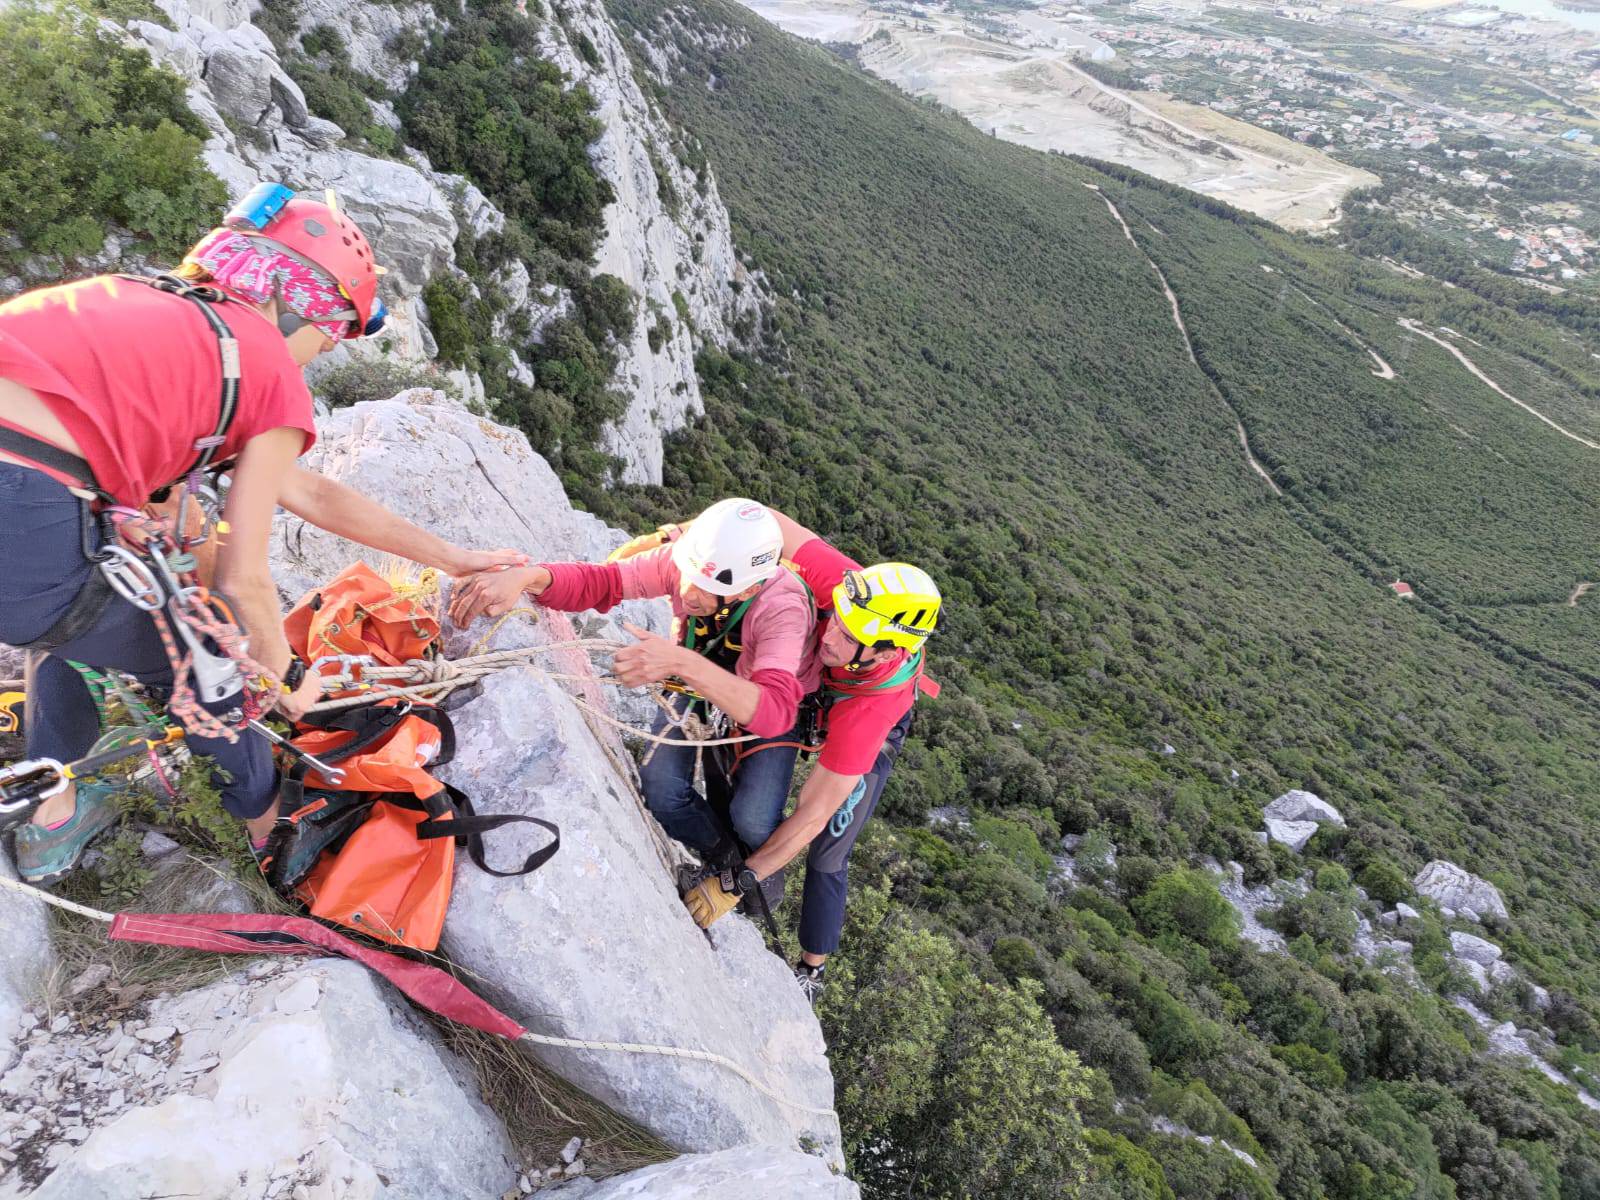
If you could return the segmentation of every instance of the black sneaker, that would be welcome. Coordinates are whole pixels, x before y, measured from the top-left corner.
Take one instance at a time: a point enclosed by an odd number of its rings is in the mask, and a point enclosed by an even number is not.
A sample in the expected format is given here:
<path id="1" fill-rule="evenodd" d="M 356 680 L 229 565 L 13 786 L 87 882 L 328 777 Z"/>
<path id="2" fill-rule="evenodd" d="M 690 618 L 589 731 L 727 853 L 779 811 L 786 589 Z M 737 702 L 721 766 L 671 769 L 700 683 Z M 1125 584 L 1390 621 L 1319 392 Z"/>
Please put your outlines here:
<path id="1" fill-rule="evenodd" d="M 802 960 L 793 968 L 796 981 L 809 1004 L 814 1007 L 819 996 L 825 985 L 824 975 L 826 963 L 814 966 L 807 964 Z"/>

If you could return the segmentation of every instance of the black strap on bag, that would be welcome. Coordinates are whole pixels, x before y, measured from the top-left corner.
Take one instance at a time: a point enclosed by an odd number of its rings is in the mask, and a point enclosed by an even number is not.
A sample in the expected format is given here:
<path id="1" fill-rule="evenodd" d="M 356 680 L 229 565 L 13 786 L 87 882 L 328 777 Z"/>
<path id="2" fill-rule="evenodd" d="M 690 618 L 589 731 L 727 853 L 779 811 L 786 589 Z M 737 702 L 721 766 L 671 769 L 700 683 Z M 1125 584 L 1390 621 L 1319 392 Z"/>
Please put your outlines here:
<path id="1" fill-rule="evenodd" d="M 379 800 L 427 814 L 415 829 L 419 840 L 453 836 L 479 870 L 503 879 L 529 874 L 549 861 L 561 847 L 559 826 L 539 818 L 512 814 L 477 815 L 468 796 L 447 783 L 441 792 L 425 800 L 403 793 L 343 793 L 366 809 Z M 308 714 L 301 722 L 322 729 L 351 731 L 354 735 L 348 743 L 318 756 L 325 764 L 336 765 L 381 742 L 409 715 L 428 721 L 440 732 L 440 747 L 432 765 L 444 765 L 453 760 L 458 745 L 452 720 L 442 709 L 401 703 L 393 705 L 365 705 L 326 714 Z M 553 841 L 528 856 L 520 868 L 503 871 L 487 864 L 482 834 L 517 823 L 535 824 L 553 834 Z M 286 772 L 280 787 L 280 816 L 271 836 L 278 842 L 270 848 L 274 867 L 285 860 L 282 852 L 295 832 L 290 816 L 305 804 L 304 778 L 311 768 L 304 760 L 297 760 Z M 337 793 L 318 793 L 332 803 Z"/>
<path id="2" fill-rule="evenodd" d="M 559 827 L 549 821 L 529 816 L 510 814 L 479 815 L 474 812 L 470 799 L 458 789 L 446 783 L 444 790 L 435 800 L 446 798 L 452 812 L 447 819 L 443 813 L 435 813 L 416 827 L 419 840 L 455 836 L 458 846 L 465 848 L 472 862 L 481 870 L 495 877 L 508 878 L 526 875 L 544 865 L 558 852 L 561 842 Z M 554 835 L 551 842 L 528 856 L 520 868 L 503 870 L 489 866 L 485 859 L 482 834 L 517 823 L 527 823 L 539 826 Z"/>

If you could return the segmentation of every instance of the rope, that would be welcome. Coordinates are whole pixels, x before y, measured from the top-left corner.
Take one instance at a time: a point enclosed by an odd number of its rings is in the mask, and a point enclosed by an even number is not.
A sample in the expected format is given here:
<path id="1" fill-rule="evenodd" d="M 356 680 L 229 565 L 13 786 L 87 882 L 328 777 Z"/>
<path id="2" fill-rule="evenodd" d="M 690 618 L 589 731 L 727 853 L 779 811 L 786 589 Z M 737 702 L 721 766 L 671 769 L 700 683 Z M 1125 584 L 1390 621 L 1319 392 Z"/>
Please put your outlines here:
<path id="1" fill-rule="evenodd" d="M 707 1051 L 648 1044 L 576 1039 L 525 1032 L 520 1040 L 557 1048 L 652 1055 L 704 1062 L 722 1067 L 742 1078 L 759 1092 L 778 1103 L 814 1115 L 831 1116 L 833 1109 L 807 1106 L 785 1098 L 764 1084 L 743 1067 L 725 1056 Z M 112 923 L 114 915 L 66 900 L 25 883 L 0 876 L 0 887 L 40 900 L 45 903 L 103 923 Z"/>
<path id="2" fill-rule="evenodd" d="M 561 1048 L 647 1054 L 705 1062 L 720 1066 L 736 1074 L 758 1091 L 778 1103 L 805 1113 L 832 1117 L 834 1109 L 811 1107 L 783 1097 L 762 1083 L 745 1069 L 726 1057 L 712 1052 L 646 1044 L 581 1040 L 529 1033 L 523 1034 L 521 1039 L 544 1045 Z"/>
<path id="3" fill-rule="evenodd" d="M 489 652 L 458 659 L 414 659 L 399 667 L 375 666 L 362 668 L 363 685 L 367 680 L 387 681 L 401 685 L 363 689 L 355 694 L 318 702 L 309 711 L 321 713 L 366 705 L 378 700 L 401 697 L 435 698 L 457 688 L 470 685 L 500 669 L 514 665 L 529 666 L 547 678 L 575 682 L 590 682 L 589 677 L 552 672 L 533 666 L 530 660 L 535 656 L 563 650 L 577 649 L 592 653 L 612 653 L 628 644 L 608 639 L 581 638 L 538 646 Z M 686 725 L 687 718 L 673 720 L 674 728 L 663 735 L 628 724 L 577 696 L 568 696 L 579 708 L 629 735 L 657 744 L 705 746 L 729 745 L 758 740 L 754 735 L 720 738 L 673 735 L 706 732 L 702 726 Z M 666 705 L 658 690 L 655 697 L 658 704 Z M 599 676 L 600 681 L 616 682 L 613 677 Z"/>
<path id="4" fill-rule="evenodd" d="M 69 901 L 28 884 L 0 875 L 0 887 L 40 900 L 47 904 L 100 922 L 109 923 L 114 920 L 114 915 Z"/>

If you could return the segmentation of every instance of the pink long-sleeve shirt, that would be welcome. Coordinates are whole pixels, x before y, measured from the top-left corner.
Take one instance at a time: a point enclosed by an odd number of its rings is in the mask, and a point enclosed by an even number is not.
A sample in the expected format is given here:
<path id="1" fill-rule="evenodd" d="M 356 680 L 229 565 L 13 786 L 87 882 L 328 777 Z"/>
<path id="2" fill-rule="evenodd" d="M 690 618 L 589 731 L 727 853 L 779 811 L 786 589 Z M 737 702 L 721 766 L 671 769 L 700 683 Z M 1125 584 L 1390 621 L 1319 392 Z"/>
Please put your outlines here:
<path id="1" fill-rule="evenodd" d="M 778 737 L 794 727 L 801 698 L 816 687 L 820 676 L 813 607 L 804 585 L 789 570 L 780 570 L 755 597 L 738 627 L 743 647 L 734 665 L 735 674 L 761 688 L 757 709 L 745 728 L 760 737 Z M 669 598 L 674 616 L 673 640 L 681 645 L 686 614 L 680 596 L 680 574 L 672 559 L 670 545 L 613 564 L 544 563 L 552 582 L 536 600 L 543 606 L 563 611 L 608 611 L 622 600 Z"/>

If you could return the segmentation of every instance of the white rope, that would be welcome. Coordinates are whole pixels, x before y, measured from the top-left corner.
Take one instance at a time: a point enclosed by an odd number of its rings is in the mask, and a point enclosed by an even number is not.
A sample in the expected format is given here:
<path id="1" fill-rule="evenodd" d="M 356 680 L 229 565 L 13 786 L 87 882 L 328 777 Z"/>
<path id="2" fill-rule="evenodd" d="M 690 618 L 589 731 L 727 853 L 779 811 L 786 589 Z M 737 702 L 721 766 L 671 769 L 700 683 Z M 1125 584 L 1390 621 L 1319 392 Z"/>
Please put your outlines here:
<path id="1" fill-rule="evenodd" d="M 11 880 L 0 874 L 0 886 L 20 894 L 29 895 L 50 905 L 108 924 L 114 920 L 114 915 L 66 900 L 21 881 Z"/>
<path id="2" fill-rule="evenodd" d="M 319 702 L 311 707 L 310 712 L 327 712 L 365 705 L 382 699 L 409 697 L 435 699 L 459 687 L 468 685 L 511 665 L 527 666 L 549 679 L 576 682 L 617 682 L 609 676 L 584 677 L 547 671 L 532 664 L 532 656 L 558 651 L 575 649 L 591 653 L 612 653 L 628 644 L 607 639 L 589 638 L 487 653 L 454 660 L 440 659 L 414 659 L 399 667 L 375 666 L 362 668 L 362 680 L 394 681 L 403 685 L 362 690 L 357 694 Z M 681 727 L 659 734 L 627 724 L 574 695 L 572 701 L 587 712 L 626 734 L 652 743 L 697 746 L 731 745 L 758 740 L 755 734 L 721 738 L 688 738 Z"/>
<path id="3" fill-rule="evenodd" d="M 721 1055 L 706 1051 L 633 1043 L 590 1041 L 530 1033 L 523 1033 L 522 1039 L 543 1045 L 571 1049 L 606 1051 L 656 1055 L 705 1062 L 720 1066 L 738 1075 L 758 1091 L 776 1102 L 803 1112 L 824 1116 L 833 1116 L 834 1109 L 807 1106 L 783 1097 L 765 1085 L 738 1064 Z"/>
<path id="4" fill-rule="evenodd" d="M 742 1078 L 758 1091 L 778 1103 L 815 1115 L 832 1116 L 832 1109 L 803 1105 L 781 1096 L 731 1059 L 712 1052 L 660 1045 L 575 1039 L 525 1032 L 520 1039 L 543 1045 L 559 1048 L 653 1055 L 705 1062 L 723 1067 Z M 0 887 L 40 900 L 48 904 L 100 922 L 111 923 L 115 915 L 66 900 L 28 884 L 0 876 Z"/>

